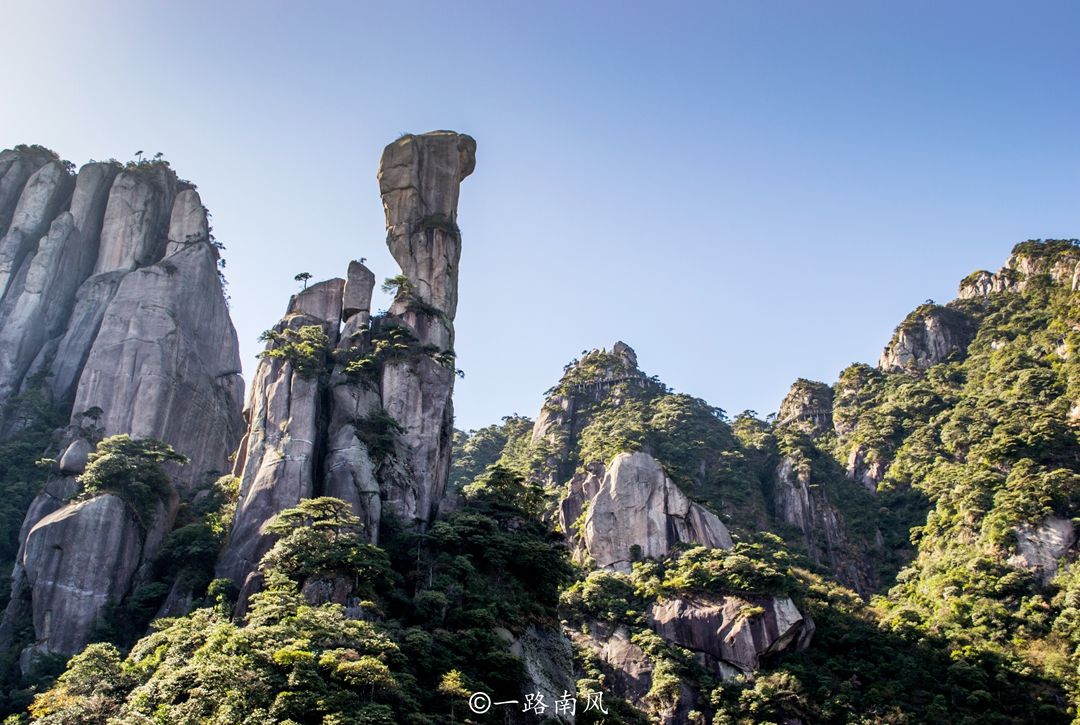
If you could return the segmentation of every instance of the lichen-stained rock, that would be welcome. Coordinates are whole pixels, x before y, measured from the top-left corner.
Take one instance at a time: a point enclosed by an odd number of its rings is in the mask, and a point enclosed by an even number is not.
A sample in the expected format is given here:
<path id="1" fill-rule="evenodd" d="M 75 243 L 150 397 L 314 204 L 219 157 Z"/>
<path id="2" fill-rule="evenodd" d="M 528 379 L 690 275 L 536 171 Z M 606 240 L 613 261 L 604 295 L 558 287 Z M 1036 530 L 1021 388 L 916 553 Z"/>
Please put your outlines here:
<path id="1" fill-rule="evenodd" d="M 228 460 L 242 433 L 242 383 L 237 339 L 218 280 L 216 252 L 206 243 L 181 250 L 158 264 L 136 270 L 124 276 L 107 308 L 78 382 L 73 411 L 77 413 L 96 407 L 101 409 L 100 425 L 105 436 L 126 432 L 134 437 L 162 439 L 191 460 L 190 464 L 175 471 L 175 481 L 181 488 L 227 472 Z"/>
<path id="2" fill-rule="evenodd" d="M 217 566 L 218 576 L 231 579 L 241 587 L 241 605 L 260 585 L 255 567 L 272 545 L 272 537 L 263 534 L 263 525 L 281 511 L 297 505 L 301 499 L 313 497 L 322 434 L 322 396 L 318 377 L 305 377 L 297 371 L 292 361 L 281 357 L 262 357 L 253 379 L 246 413 L 248 429 L 241 447 L 245 454 L 237 460 L 240 482 L 239 498 L 228 543 Z M 288 314 L 273 328 L 278 332 L 310 325 L 323 325 L 327 320 L 302 314 Z"/>
<path id="3" fill-rule="evenodd" d="M 177 194 L 172 206 L 169 222 L 166 251 L 166 257 L 191 245 L 208 242 L 210 238 L 207 214 L 200 197 L 195 189 L 185 189 Z"/>
<path id="4" fill-rule="evenodd" d="M 21 193 L 8 230 L 0 240 L 0 297 L 5 295 L 25 258 L 35 249 L 40 238 L 46 233 L 55 217 L 69 203 L 75 180 L 59 161 L 53 161 L 43 166 L 31 175 Z"/>
<path id="5" fill-rule="evenodd" d="M 426 525 L 434 518 L 445 491 L 449 475 L 453 415 L 451 397 L 455 373 L 424 354 L 386 363 L 381 380 L 383 409 L 402 427 L 401 438 L 405 444 L 402 462 L 406 472 L 405 476 L 386 477 L 382 483 L 382 503 L 408 524 Z"/>
<path id="6" fill-rule="evenodd" d="M 89 500 L 67 505 L 40 520 L 27 535 L 22 561 L 33 596 L 33 620 L 36 639 L 34 652 L 72 655 L 86 645 L 94 625 L 108 604 L 117 602 L 125 595 L 139 565 L 145 536 L 127 505 L 117 496 L 106 494 Z"/>
<path id="7" fill-rule="evenodd" d="M 812 620 L 801 613 L 789 597 L 770 597 L 712 596 L 698 598 L 678 597 L 661 601 L 650 606 L 647 614 L 650 627 L 665 640 L 707 656 L 704 661 L 711 666 L 715 674 L 728 678 L 734 674 L 755 672 L 764 658 L 785 651 L 801 650 L 808 646 L 814 631 Z"/>
<path id="8" fill-rule="evenodd" d="M 566 693 L 576 697 L 576 688 L 570 639 L 561 631 L 530 625 L 524 632 L 517 636 L 502 627 L 495 630 L 507 642 L 510 653 L 521 661 L 524 675 L 520 693 L 522 701 L 529 695 L 539 693 L 550 709 L 545 713 L 545 721 L 571 725 L 576 721 L 576 712 L 554 712 L 554 703 Z M 534 722 L 535 718 L 511 716 L 511 722 L 516 723 Z"/>
<path id="9" fill-rule="evenodd" d="M 814 561 L 830 568 L 838 579 L 864 596 L 873 591 L 876 580 L 873 566 L 866 552 L 862 552 L 848 540 L 843 519 L 834 502 L 830 501 L 821 485 L 814 485 L 812 467 L 809 461 L 785 454 L 777 467 L 772 487 L 774 510 L 777 518 L 798 528 L 802 533 L 807 552 Z"/>
<path id="10" fill-rule="evenodd" d="M 77 175 L 70 208 L 76 226 L 80 231 L 89 259 L 89 267 L 82 275 L 84 279 L 90 275 L 96 262 L 105 212 L 112 186 L 121 168 L 119 164 L 114 162 L 91 162 L 81 167 Z"/>
<path id="11" fill-rule="evenodd" d="M 447 131 L 437 131 L 420 135 L 406 134 L 385 148 L 380 163 L 378 178 L 385 211 L 390 251 L 412 284 L 420 301 L 435 308 L 453 320 L 457 307 L 458 266 L 461 250 L 461 241 L 456 221 L 460 182 L 474 170 L 476 143 L 471 137 Z"/>
<path id="12" fill-rule="evenodd" d="M 970 343 L 974 337 L 975 328 L 970 318 L 958 310 L 948 307 L 927 304 L 920 307 L 908 316 L 895 331 L 892 339 L 881 355 L 878 367 L 888 372 L 922 372 L 931 366 L 947 360 L 964 356 Z"/>
<path id="13" fill-rule="evenodd" d="M 1046 586 L 1056 575 L 1059 567 L 1058 560 L 1069 551 L 1077 539 L 1075 528 L 1071 519 L 1051 516 L 1034 525 L 1027 524 L 1016 527 L 1015 532 L 1018 553 L 1008 560 L 1011 565 L 1033 571 L 1041 583 Z"/>
<path id="14" fill-rule="evenodd" d="M 381 407 L 378 393 L 363 383 L 350 381 L 339 369 L 332 380 L 324 479 L 324 495 L 342 499 L 350 504 L 355 514 L 360 517 L 370 541 L 377 542 L 381 510 L 380 485 L 376 475 L 376 463 L 357 433 L 357 427 L 365 424 Z"/>
<path id="15" fill-rule="evenodd" d="M 40 147 L 24 147 L 0 151 L 0 237 L 7 233 L 17 204 L 27 182 L 33 174 L 51 161 L 55 161 L 55 155 Z"/>
<path id="16" fill-rule="evenodd" d="M 73 400 L 82 370 L 101 325 L 106 310 L 125 274 L 120 271 L 91 276 L 77 289 L 75 303 L 65 331 L 60 338 L 44 348 L 32 366 L 31 372 L 49 366 L 46 384 L 54 403 Z"/>
<path id="17" fill-rule="evenodd" d="M 163 164 L 147 164 L 123 171 L 114 179 L 103 218 L 99 253 L 94 271 L 95 274 L 119 270 L 123 271 L 154 263 L 162 258 L 166 250 L 171 211 L 177 191 L 177 180 L 175 174 Z"/>
<path id="18" fill-rule="evenodd" d="M 323 325 L 329 336 L 333 337 L 335 343 L 339 323 L 341 319 L 342 301 L 345 284 L 345 280 L 338 278 L 334 278 L 311 285 L 289 299 L 288 314 L 300 314 L 315 318 Z"/>
<path id="19" fill-rule="evenodd" d="M 591 501 L 585 518 L 584 539 L 586 549 L 598 567 L 628 572 L 635 557 L 660 558 L 666 555 L 674 544 L 681 542 L 699 544 L 716 548 L 730 548 L 733 542 L 727 529 L 715 514 L 689 499 L 668 477 L 655 459 L 643 452 L 618 454 L 609 464 L 601 488 Z"/>
<path id="20" fill-rule="evenodd" d="M 0 307 L 0 402 L 19 390 L 24 377 L 47 340 L 61 334 L 68 320 L 85 266 L 86 249 L 70 212 L 63 212 L 53 222 L 48 233 L 41 239 L 36 252 L 23 263 Z"/>
<path id="21" fill-rule="evenodd" d="M 348 321 L 355 315 L 360 314 L 364 316 L 360 324 L 366 323 L 371 310 L 371 302 L 375 281 L 374 273 L 360 261 L 351 261 L 348 267 L 347 278 L 344 289 L 342 307 L 342 321 Z"/>
<path id="22" fill-rule="evenodd" d="M 827 384 L 800 378 L 793 384 L 781 405 L 777 418 L 777 425 L 801 424 L 805 426 L 811 435 L 818 435 L 833 429 L 833 391 Z"/>

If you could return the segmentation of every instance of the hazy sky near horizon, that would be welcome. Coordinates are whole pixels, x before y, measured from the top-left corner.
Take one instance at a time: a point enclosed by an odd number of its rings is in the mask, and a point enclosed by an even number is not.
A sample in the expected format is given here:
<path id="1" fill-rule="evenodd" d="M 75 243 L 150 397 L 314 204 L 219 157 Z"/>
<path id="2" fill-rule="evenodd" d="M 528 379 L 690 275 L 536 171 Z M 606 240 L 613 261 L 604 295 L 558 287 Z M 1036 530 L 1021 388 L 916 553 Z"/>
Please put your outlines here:
<path id="1" fill-rule="evenodd" d="M 898 321 L 925 299 L 950 300 L 960 279 L 977 268 L 997 269 L 1018 240 L 1080 235 L 1080 4 L 1073 2 L 487 2 L 186 2 L 3 0 L 0 11 L 6 30 L 0 49 L 0 147 L 39 142 L 74 162 L 162 151 L 179 175 L 196 182 L 226 253 L 232 305 L 248 381 L 255 367 L 256 336 L 279 318 L 302 270 L 320 279 L 343 275 L 350 259 L 364 257 L 380 279 L 399 272 L 388 252 L 375 173 L 383 146 L 401 133 L 449 128 L 477 139 L 477 171 L 463 183 L 459 213 L 463 239 L 457 359 L 466 373 L 454 396 L 459 428 L 475 428 L 515 412 L 533 417 L 565 364 L 583 350 L 624 340 L 637 350 L 643 370 L 729 411 L 774 412 L 792 380 L 802 376 L 831 382 L 852 361 L 874 362 Z"/>

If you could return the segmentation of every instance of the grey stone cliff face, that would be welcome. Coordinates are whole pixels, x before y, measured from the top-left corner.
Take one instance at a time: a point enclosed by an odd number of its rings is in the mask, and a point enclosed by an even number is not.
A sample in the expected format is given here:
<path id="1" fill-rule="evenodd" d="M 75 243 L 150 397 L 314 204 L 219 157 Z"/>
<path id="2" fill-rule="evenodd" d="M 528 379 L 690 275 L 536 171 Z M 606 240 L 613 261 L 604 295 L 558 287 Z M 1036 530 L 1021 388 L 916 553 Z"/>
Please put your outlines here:
<path id="1" fill-rule="evenodd" d="M 888 372 L 918 372 L 949 359 L 961 357 L 966 354 L 967 348 L 974 336 L 974 327 L 969 319 L 963 313 L 949 307 L 926 305 L 913 312 L 896 330 L 892 339 L 881 355 L 878 367 Z"/>
<path id="2" fill-rule="evenodd" d="M 232 579 L 241 589 L 243 602 L 260 586 L 256 565 L 274 541 L 262 531 L 266 523 L 282 510 L 295 506 L 303 499 L 316 495 L 316 478 L 319 467 L 318 456 L 325 431 L 322 426 L 323 398 L 318 377 L 301 374 L 291 360 L 265 356 L 260 361 L 253 379 L 246 411 L 248 429 L 236 461 L 236 470 L 240 478 L 239 499 L 228 544 L 217 567 L 218 576 Z M 344 282 L 340 279 L 310 286 L 290 300 L 287 314 L 274 328 L 277 332 L 309 326 L 319 326 L 336 337 Z M 271 341 L 266 348 L 271 349 L 276 345 Z"/>
<path id="3" fill-rule="evenodd" d="M 636 552 L 640 558 L 661 558 L 670 552 L 673 545 L 681 542 L 699 544 L 716 548 L 730 548 L 733 544 L 728 530 L 716 515 L 686 497 L 664 472 L 658 462 L 646 453 L 620 453 L 610 463 L 599 490 L 589 503 L 584 524 L 584 547 L 599 568 L 629 572 Z"/>
<path id="4" fill-rule="evenodd" d="M 141 562 L 144 535 L 125 503 L 114 495 L 105 495 L 90 500 L 68 505 L 42 518 L 32 529 L 26 539 L 23 564 L 32 594 L 35 638 L 34 653 L 72 654 L 85 646 L 93 626 L 108 604 L 119 600 L 126 592 Z"/>
<path id="5" fill-rule="evenodd" d="M 0 221 L 5 222 L 0 254 L 3 299 L 0 303 L 0 401 L 35 387 L 71 416 L 72 425 L 58 435 L 57 470 L 25 515 L 8 611 L 0 628 L 0 640 L 9 645 L 11 617 L 28 607 L 34 623 L 36 641 L 23 657 L 26 665 L 39 653 L 71 654 L 84 644 L 104 605 L 120 601 L 155 552 L 172 523 L 174 508 L 164 507 L 147 529 L 140 528 L 123 502 L 110 495 L 70 504 L 93 444 L 100 436 L 124 433 L 163 440 L 191 459 L 191 466 L 169 468 L 181 489 L 223 473 L 241 432 L 242 383 L 237 342 L 218 277 L 218 256 L 209 239 L 204 210 L 194 189 L 177 192 L 181 185 L 166 164 L 146 163 L 123 170 L 117 163 L 89 163 L 74 176 L 50 154 L 32 148 L 0 153 Z M 197 243 L 165 249 L 172 217 L 179 232 L 207 230 Z M 86 409 L 99 409 L 90 423 L 79 414 Z"/>

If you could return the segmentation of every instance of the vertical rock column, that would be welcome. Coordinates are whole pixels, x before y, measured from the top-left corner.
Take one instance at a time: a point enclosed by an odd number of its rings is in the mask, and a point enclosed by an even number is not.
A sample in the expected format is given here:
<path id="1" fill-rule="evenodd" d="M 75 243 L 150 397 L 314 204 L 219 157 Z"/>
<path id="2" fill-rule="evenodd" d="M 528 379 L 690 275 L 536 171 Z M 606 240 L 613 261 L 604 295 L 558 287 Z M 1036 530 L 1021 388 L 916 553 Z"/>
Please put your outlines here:
<path id="1" fill-rule="evenodd" d="M 420 135 L 406 135 L 385 147 L 377 174 L 386 217 L 388 246 L 409 284 L 401 286 L 390 311 L 388 323 L 405 325 L 427 349 L 442 354 L 442 365 L 430 353 L 389 362 L 382 370 L 381 388 L 383 408 L 402 428 L 406 447 L 404 476 L 394 476 L 382 481 L 382 503 L 407 522 L 426 526 L 435 514 L 448 480 L 453 414 L 451 400 L 454 378 L 453 364 L 445 365 L 453 348 L 461 238 L 456 221 L 460 183 L 475 167 L 475 142 L 471 137 L 444 130 Z"/>
<path id="2" fill-rule="evenodd" d="M 229 542 L 218 564 L 217 575 L 234 581 L 241 587 L 240 606 L 261 586 L 256 565 L 273 543 L 272 537 L 263 534 L 263 526 L 276 514 L 315 494 L 320 450 L 324 434 L 322 385 L 317 374 L 302 372 L 291 359 L 265 356 L 260 361 L 253 380 L 246 412 L 248 430 L 237 457 L 236 470 L 241 478 L 239 498 Z M 273 329 L 278 332 L 314 325 L 321 325 L 332 343 L 337 340 L 345 280 L 333 279 L 313 285 L 291 299 L 286 315 Z M 276 344 L 271 341 L 267 346 L 270 350 Z"/>
<path id="3" fill-rule="evenodd" d="M 340 364 L 335 367 L 330 386 L 330 404 L 323 494 L 346 500 L 363 522 L 368 538 L 373 542 L 377 541 L 381 509 L 380 487 L 376 477 L 377 462 L 358 434 L 358 428 L 382 407 L 377 385 L 370 381 L 349 376 Z M 370 340 L 367 334 L 375 275 L 362 263 L 354 261 L 349 266 L 342 309 L 343 328 L 338 347 L 343 350 L 358 345 L 363 350 Z"/>

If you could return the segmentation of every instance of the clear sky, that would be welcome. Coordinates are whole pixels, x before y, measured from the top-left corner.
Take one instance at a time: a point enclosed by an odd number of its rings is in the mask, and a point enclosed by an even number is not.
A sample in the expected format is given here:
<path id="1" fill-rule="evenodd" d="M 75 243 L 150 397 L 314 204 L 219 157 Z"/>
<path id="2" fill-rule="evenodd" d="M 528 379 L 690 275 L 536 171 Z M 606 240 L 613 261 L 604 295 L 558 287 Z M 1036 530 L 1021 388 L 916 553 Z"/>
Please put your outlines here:
<path id="1" fill-rule="evenodd" d="M 447 128 L 469 133 L 478 141 L 477 171 L 463 184 L 459 220 L 463 235 L 457 352 L 466 376 L 455 393 L 459 428 L 479 427 L 512 412 L 533 416 L 564 365 L 584 349 L 627 341 L 648 373 L 727 410 L 773 412 L 796 376 L 832 381 L 850 361 L 874 361 L 901 317 L 926 299 L 951 300 L 959 279 L 977 268 L 998 268 L 1014 243 L 1031 237 L 1080 237 L 1080 2 L 625 2 L 185 2 L 4 0 L 0 5 L 0 146 L 40 142 L 74 162 L 162 151 L 180 175 L 196 182 L 226 250 L 232 307 L 250 380 L 259 333 L 282 315 L 297 272 L 342 277 L 349 260 L 363 256 L 381 279 L 399 272 L 387 250 L 375 173 L 382 147 L 401 133 Z"/>

